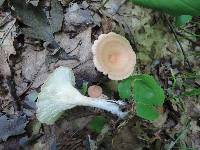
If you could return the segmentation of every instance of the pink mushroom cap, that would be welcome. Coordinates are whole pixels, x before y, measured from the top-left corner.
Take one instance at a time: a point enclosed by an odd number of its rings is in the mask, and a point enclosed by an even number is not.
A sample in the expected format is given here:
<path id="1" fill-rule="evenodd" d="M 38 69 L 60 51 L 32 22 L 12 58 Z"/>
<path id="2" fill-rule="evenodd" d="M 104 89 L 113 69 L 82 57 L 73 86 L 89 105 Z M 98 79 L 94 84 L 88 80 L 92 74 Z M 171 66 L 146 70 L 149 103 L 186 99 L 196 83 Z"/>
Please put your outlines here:
<path id="1" fill-rule="evenodd" d="M 93 98 L 97 98 L 101 96 L 102 94 L 102 88 L 101 87 L 96 85 L 93 85 L 89 87 L 88 90 L 88 95 Z"/>
<path id="2" fill-rule="evenodd" d="M 122 80 L 128 77 L 133 73 L 136 62 L 136 55 L 131 46 L 128 40 L 124 37 L 120 35 L 113 32 L 109 32 L 111 33 L 99 35 L 99 37 L 94 43 L 92 47 L 93 56 L 93 61 L 97 70 L 98 70 L 109 77 L 110 79 L 115 80 Z"/>

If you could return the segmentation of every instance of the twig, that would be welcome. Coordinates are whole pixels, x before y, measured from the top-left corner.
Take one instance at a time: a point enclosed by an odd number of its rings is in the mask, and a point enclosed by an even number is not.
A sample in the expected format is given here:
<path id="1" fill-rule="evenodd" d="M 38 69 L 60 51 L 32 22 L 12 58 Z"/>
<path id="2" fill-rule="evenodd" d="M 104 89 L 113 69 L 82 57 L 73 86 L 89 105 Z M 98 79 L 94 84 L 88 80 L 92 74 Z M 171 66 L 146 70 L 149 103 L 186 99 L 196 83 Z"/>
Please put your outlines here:
<path id="1" fill-rule="evenodd" d="M 188 59 L 186 55 L 183 47 L 180 42 L 176 33 L 177 32 L 175 32 L 173 27 L 165 15 L 165 20 L 167 21 L 168 25 L 174 36 L 183 54 L 184 58 L 184 59 L 186 62 L 188 66 L 190 71 L 192 71 L 192 68 Z"/>
<path id="2" fill-rule="evenodd" d="M 71 69 L 73 70 L 77 69 L 77 68 L 91 60 L 93 59 L 89 59 L 85 61 L 80 63 Z"/>
<path id="3" fill-rule="evenodd" d="M 167 149 L 167 150 L 171 150 L 180 139 L 184 137 L 184 136 L 187 132 L 191 125 L 190 126 L 190 121 L 189 121 L 185 128 L 182 130 L 180 134 L 175 141 L 171 142 L 168 148 Z"/>
<path id="4" fill-rule="evenodd" d="M 116 12 L 117 14 L 120 9 L 128 0 L 122 0 L 121 3 L 118 8 Z"/>
<path id="5" fill-rule="evenodd" d="M 14 27 L 15 23 L 15 21 L 12 25 L 4 35 L 0 43 L 0 47 L 1 46 L 8 35 L 13 27 Z"/>

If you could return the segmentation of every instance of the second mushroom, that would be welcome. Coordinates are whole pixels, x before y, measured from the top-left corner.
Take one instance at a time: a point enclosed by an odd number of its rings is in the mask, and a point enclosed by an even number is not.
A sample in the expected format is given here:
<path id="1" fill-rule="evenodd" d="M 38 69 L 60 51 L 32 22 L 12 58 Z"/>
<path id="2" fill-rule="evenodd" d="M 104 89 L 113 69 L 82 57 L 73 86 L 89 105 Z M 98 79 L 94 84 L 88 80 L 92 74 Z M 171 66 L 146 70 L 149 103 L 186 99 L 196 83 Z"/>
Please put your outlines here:
<path id="1" fill-rule="evenodd" d="M 107 34 L 103 34 L 99 36 L 98 40 L 95 41 L 92 47 L 94 58 L 93 60 L 96 67 L 100 72 L 103 72 L 103 74 L 108 75 L 109 78 L 113 80 L 122 80 L 128 77 L 133 73 L 136 62 L 136 55 L 131 46 L 128 40 L 124 37 L 120 35 L 113 32 L 111 32 Z"/>

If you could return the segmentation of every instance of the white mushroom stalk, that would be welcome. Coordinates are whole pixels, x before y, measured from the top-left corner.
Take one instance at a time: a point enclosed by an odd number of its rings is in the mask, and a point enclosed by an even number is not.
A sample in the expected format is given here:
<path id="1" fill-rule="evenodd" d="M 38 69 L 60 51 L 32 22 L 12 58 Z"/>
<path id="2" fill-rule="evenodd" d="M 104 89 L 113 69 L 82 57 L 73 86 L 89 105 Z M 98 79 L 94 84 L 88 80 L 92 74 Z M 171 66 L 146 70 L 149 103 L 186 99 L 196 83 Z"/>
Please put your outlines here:
<path id="1" fill-rule="evenodd" d="M 110 112 L 113 114 L 117 115 L 118 117 L 122 118 L 128 113 L 126 112 L 122 112 L 120 108 L 120 105 L 125 105 L 125 103 L 121 101 L 117 101 L 101 99 L 95 98 L 87 97 L 83 95 L 74 87 L 75 83 L 75 78 L 73 73 L 71 69 L 66 67 L 59 67 L 51 74 L 47 80 L 43 85 L 41 88 L 41 91 L 38 97 L 38 100 L 36 104 L 37 106 L 36 116 L 40 122 L 48 124 L 53 124 L 61 115 L 65 110 L 70 109 L 77 106 L 87 106 L 99 108 Z"/>

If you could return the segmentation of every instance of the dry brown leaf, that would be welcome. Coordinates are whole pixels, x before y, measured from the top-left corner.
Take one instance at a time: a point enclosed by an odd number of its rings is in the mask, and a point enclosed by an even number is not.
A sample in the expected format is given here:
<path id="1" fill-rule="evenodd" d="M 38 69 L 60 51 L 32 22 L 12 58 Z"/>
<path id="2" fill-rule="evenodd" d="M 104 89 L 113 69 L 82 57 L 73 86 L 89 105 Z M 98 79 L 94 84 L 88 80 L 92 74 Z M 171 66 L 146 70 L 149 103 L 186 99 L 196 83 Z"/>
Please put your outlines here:
<path id="1" fill-rule="evenodd" d="M 117 13 L 117 12 L 120 8 L 122 5 L 126 0 L 111 0 L 107 1 L 107 3 L 105 5 L 106 10 L 107 8 L 108 13 L 113 14 Z"/>
<path id="2" fill-rule="evenodd" d="M 13 114 L 14 112 L 14 108 L 12 103 L 14 100 L 13 96 L 11 95 L 11 91 L 9 83 L 10 78 L 11 74 L 10 68 L 8 63 L 9 59 L 9 56 L 16 53 L 13 45 L 15 30 L 16 30 L 15 25 L 15 21 L 17 20 L 13 20 L 9 22 L 2 27 L 0 33 L 1 31 L 0 44 L 0 107 L 1 105 L 0 110 L 8 114 Z"/>
<path id="3" fill-rule="evenodd" d="M 72 68 L 76 67 L 74 70 L 75 75 L 77 78 L 79 80 L 94 81 L 97 75 L 97 73 L 95 69 L 95 67 L 92 60 L 92 53 L 91 49 L 92 45 L 91 40 L 91 34 L 92 30 L 93 29 L 89 28 L 79 34 L 74 38 L 70 39 L 70 36 L 66 34 L 62 33 L 54 35 L 57 42 L 60 42 L 61 47 L 63 47 L 67 53 L 71 52 L 70 55 L 76 55 L 79 59 L 81 61 L 70 60 L 72 61 L 60 61 L 55 65 L 58 66 L 63 65 Z"/>
<path id="4" fill-rule="evenodd" d="M 15 25 L 14 26 L 16 20 L 14 20 L 10 22 L 5 25 L 1 31 L 3 34 L 1 34 L 2 36 L 0 38 L 0 44 L 1 42 L 0 49 L 0 74 L 7 76 L 10 76 L 11 74 L 10 69 L 8 64 L 9 56 L 12 54 L 16 55 L 15 49 L 13 45 L 15 30 L 16 30 Z"/>
<path id="5" fill-rule="evenodd" d="M 89 26 L 96 26 L 96 25 L 100 26 L 101 19 L 99 15 L 98 14 L 93 12 L 92 10 L 88 9 L 88 5 L 89 6 L 87 2 L 84 2 L 80 4 L 76 3 L 72 3 L 66 10 L 66 12 L 64 16 L 64 31 L 72 31 L 78 33 L 79 33 L 84 30 Z"/>
<path id="6" fill-rule="evenodd" d="M 45 80 L 48 74 L 44 72 L 47 72 L 47 67 L 45 65 L 45 59 L 47 52 L 46 50 L 39 51 L 35 51 L 35 47 L 31 45 L 27 45 L 26 51 L 22 54 L 23 59 L 22 64 L 22 74 L 25 79 L 29 81 L 33 81 L 34 80 L 32 87 L 32 88 L 36 88 L 40 86 Z"/>
<path id="7" fill-rule="evenodd" d="M 59 60 L 58 62 L 52 63 L 48 66 L 46 65 L 45 60 L 48 53 L 46 49 L 40 50 L 38 51 L 37 47 L 35 45 L 27 44 L 25 46 L 25 50 L 22 54 L 22 60 L 19 64 L 15 64 L 15 80 L 17 87 L 16 87 L 18 95 L 22 94 L 29 86 L 29 89 L 33 89 L 37 88 L 42 85 L 48 76 L 48 74 L 54 70 L 56 68 L 60 66 L 66 66 L 74 69 L 75 74 L 78 80 L 80 81 L 84 80 L 89 81 L 94 81 L 97 75 L 97 73 L 93 64 L 92 57 L 91 46 L 92 48 L 91 37 L 91 28 L 88 28 L 88 29 L 79 34 L 75 37 L 71 39 L 70 36 L 64 33 L 60 33 L 55 35 L 56 41 L 60 42 L 60 46 L 64 48 L 66 52 L 67 53 L 71 53 L 68 55 L 75 55 L 78 57 L 79 61 L 75 60 Z M 32 83 L 31 87 L 30 88 L 28 83 Z"/>
<path id="8" fill-rule="evenodd" d="M 32 83 L 31 88 L 32 89 L 38 88 L 39 86 L 43 84 L 43 83 L 46 79 L 48 75 L 48 69 L 46 65 L 45 64 L 45 60 L 47 53 L 48 52 L 44 49 L 40 51 L 38 51 L 36 46 L 29 44 L 27 44 L 23 47 L 25 47 L 25 51 L 22 54 L 22 61 L 19 63 L 15 65 L 15 80 L 17 87 L 16 87 L 18 96 L 19 95 L 22 94 L 28 86 L 28 82 L 31 83 Z"/>
<path id="9" fill-rule="evenodd" d="M 39 0 L 28 0 L 28 2 L 35 6 L 38 6 Z"/>
<path id="10" fill-rule="evenodd" d="M 67 6 L 70 2 L 72 0 L 57 0 L 60 1 L 63 6 Z"/>

